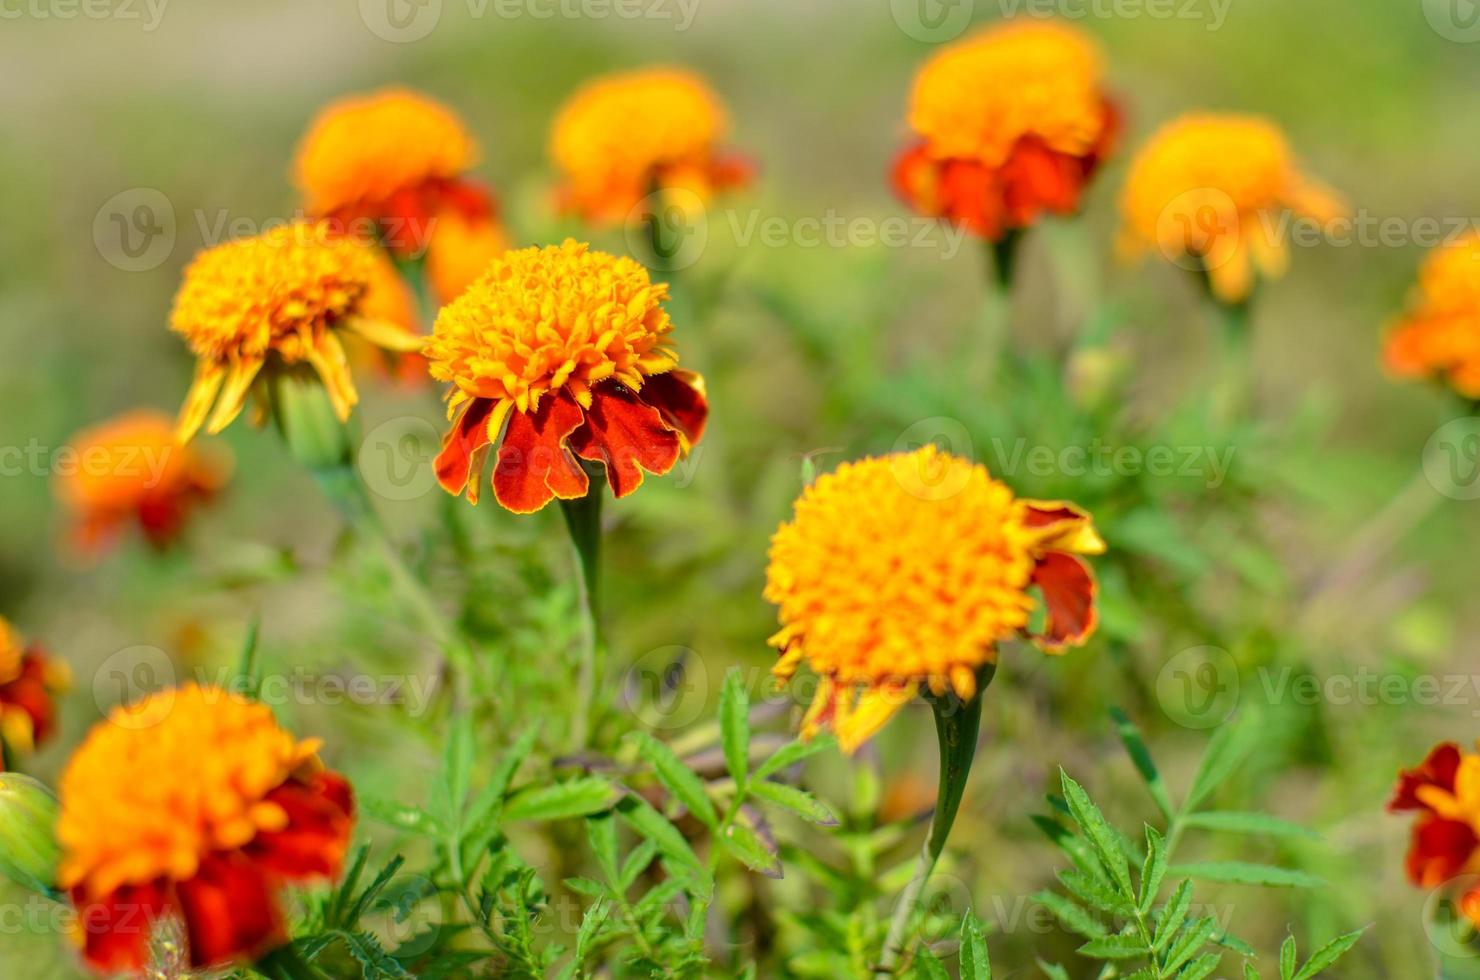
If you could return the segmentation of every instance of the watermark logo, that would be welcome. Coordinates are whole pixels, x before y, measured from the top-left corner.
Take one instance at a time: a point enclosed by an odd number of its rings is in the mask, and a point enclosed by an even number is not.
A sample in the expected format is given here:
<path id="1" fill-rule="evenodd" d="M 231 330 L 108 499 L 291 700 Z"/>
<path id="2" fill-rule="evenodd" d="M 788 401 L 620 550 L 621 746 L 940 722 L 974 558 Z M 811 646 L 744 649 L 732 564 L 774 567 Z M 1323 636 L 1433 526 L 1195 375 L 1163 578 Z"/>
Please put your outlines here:
<path id="1" fill-rule="evenodd" d="M 1232 656 L 1222 648 L 1206 645 L 1187 649 L 1169 659 L 1159 672 L 1156 684 L 1157 698 L 1163 710 L 1172 720 L 1185 727 L 1198 730 L 1212 728 L 1224 722 L 1233 714 L 1240 698 L 1240 681 L 1238 667 Z"/>
<path id="2" fill-rule="evenodd" d="M 430 422 L 418 416 L 403 416 L 388 420 L 378 425 L 365 436 L 357 460 L 358 469 L 367 486 L 382 498 L 394 501 L 407 501 L 423 497 L 436 490 L 437 482 L 433 462 L 440 439 L 438 432 Z"/>
<path id="3" fill-rule="evenodd" d="M 708 672 L 703 660 L 694 650 L 679 644 L 652 649 L 636 659 L 626 672 L 621 687 L 621 695 L 627 708 L 654 730 L 682 729 L 698 720 L 706 711 L 707 694 L 709 690 Z"/>
<path id="4" fill-rule="evenodd" d="M 1480 40 L 1480 3 L 1475 0 L 1422 0 L 1424 16 L 1433 30 L 1444 39 L 1458 43 L 1474 43 Z"/>
<path id="5" fill-rule="evenodd" d="M 409 43 L 424 39 L 432 32 L 440 21 L 442 12 L 442 0 L 359 0 L 359 10 L 362 21 L 371 32 L 382 39 L 394 43 Z"/>
<path id="6" fill-rule="evenodd" d="M 112 196 L 96 212 L 92 228 L 94 245 L 100 256 L 111 265 L 125 272 L 138 272 L 152 270 L 162 264 L 173 251 L 176 238 L 176 217 L 171 201 L 160 191 L 153 188 L 130 188 Z"/>
<path id="7" fill-rule="evenodd" d="M 907 455 L 931 443 L 950 456 L 968 460 L 974 459 L 974 447 L 969 431 L 961 421 L 950 417 L 931 417 L 915 422 L 901 433 L 894 442 L 892 468 L 894 478 L 908 494 L 924 500 L 942 500 L 951 498 L 963 491 L 971 479 L 971 468 L 952 465 L 950 460 L 940 457 L 929 463 Z"/>
<path id="8" fill-rule="evenodd" d="M 951 40 L 961 35 L 972 21 L 974 10 L 974 0 L 890 0 L 891 14 L 897 26 L 907 35 L 916 40 L 928 43 L 938 43 Z"/>
<path id="9" fill-rule="evenodd" d="M 649 256 L 655 272 L 671 273 L 690 267 L 701 258 L 708 244 L 709 232 L 707 211 L 703 200 L 693 191 L 683 188 L 671 188 L 652 191 L 630 209 L 624 223 L 624 233 L 629 254 Z"/>
<path id="10" fill-rule="evenodd" d="M 1442 495 L 1457 500 L 1472 500 L 1480 498 L 1480 417 L 1467 417 L 1450 421 L 1436 430 L 1425 445 L 1422 460 L 1424 474 L 1431 486 Z"/>
<path id="11" fill-rule="evenodd" d="M 93 676 L 92 689 L 94 703 L 100 712 L 106 713 L 115 706 L 135 704 L 147 696 L 175 688 L 177 677 L 175 666 L 168 654 L 160 648 L 147 645 L 137 645 L 122 649 L 108 656 L 99 666 Z M 163 713 L 120 712 L 112 718 L 115 723 L 131 728 L 147 728 L 159 723 Z"/>
<path id="12" fill-rule="evenodd" d="M 1468 874 L 1451 879 L 1429 893 L 1425 901 L 1423 919 L 1424 929 L 1432 945 L 1447 959 L 1462 960 L 1480 958 L 1480 930 L 1461 907 L 1465 895 L 1480 895 L 1480 875 Z"/>

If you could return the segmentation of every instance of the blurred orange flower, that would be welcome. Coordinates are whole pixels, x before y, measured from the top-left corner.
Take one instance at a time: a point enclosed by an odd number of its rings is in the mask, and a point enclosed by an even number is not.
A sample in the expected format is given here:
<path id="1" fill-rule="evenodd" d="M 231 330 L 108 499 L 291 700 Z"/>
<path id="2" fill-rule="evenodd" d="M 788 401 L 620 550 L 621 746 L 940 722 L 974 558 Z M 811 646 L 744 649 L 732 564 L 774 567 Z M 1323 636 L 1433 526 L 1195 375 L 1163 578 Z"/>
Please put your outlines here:
<path id="1" fill-rule="evenodd" d="M 493 195 L 466 175 L 478 156 L 474 140 L 452 110 L 420 94 L 405 89 L 393 88 L 332 102 L 316 116 L 299 146 L 294 176 L 311 215 L 329 219 L 341 230 L 358 236 L 362 223 L 372 229 L 383 246 L 396 258 L 426 257 L 428 262 L 442 267 L 443 273 L 431 277 L 441 303 L 451 301 L 474 275 L 453 276 L 446 270 L 471 267 L 480 272 L 496 242 L 498 251 L 506 247 Z M 444 234 L 438 229 L 445 221 L 465 230 Z M 456 254 L 463 246 L 475 249 L 469 257 Z"/>
<path id="2" fill-rule="evenodd" d="M 940 50 L 918 72 L 911 95 L 908 122 L 917 139 L 897 158 L 892 179 L 898 194 L 920 212 L 961 223 L 972 232 L 993 241 L 1035 222 L 1041 213 L 1071 214 L 1078 209 L 1083 189 L 1109 151 L 1118 129 L 1118 114 L 1103 91 L 1103 59 L 1091 40 L 1079 31 L 1058 23 L 1026 19 L 990 27 Z"/>
<path id="3" fill-rule="evenodd" d="M 1270 279 L 1281 277 L 1288 263 L 1287 247 L 1274 219 L 1285 209 L 1323 224 L 1344 215 L 1347 206 L 1335 192 L 1301 174 L 1283 133 L 1270 121 L 1251 115 L 1187 115 L 1159 129 L 1135 156 L 1120 200 L 1124 219 L 1121 250 L 1132 258 L 1154 249 L 1170 261 L 1206 273 L 1213 295 L 1225 303 L 1239 303 L 1250 294 L 1258 277 Z"/>
<path id="4" fill-rule="evenodd" d="M 100 972 L 140 972 L 147 966 L 152 933 L 165 924 L 180 923 L 187 938 L 189 964 L 196 969 L 211 969 L 250 960 L 287 940 L 278 895 L 283 883 L 339 876 L 354 823 L 353 796 L 348 782 L 319 763 L 317 740 L 299 741 L 278 726 L 269 708 L 218 688 L 189 685 L 155 694 L 134 705 L 117 708 L 88 735 L 67 766 L 60 783 L 61 813 L 56 833 L 64 851 L 59 876 L 77 911 L 85 960 Z"/>
<path id="5" fill-rule="evenodd" d="M 179 535 L 191 509 L 214 496 L 224 485 L 231 469 L 225 453 L 208 452 L 176 441 L 173 421 L 164 413 L 143 409 L 128 412 L 76 434 L 69 444 L 76 464 L 57 474 L 56 493 L 71 514 L 70 541 L 82 555 L 95 555 L 114 542 L 129 524 L 137 523 L 150 545 L 163 549 Z"/>
<path id="6" fill-rule="evenodd" d="M 1105 548 L 1088 515 L 1072 504 L 1018 499 L 983 467 L 928 446 L 917 451 L 850 462 L 810 484 L 796 503 L 794 520 L 781 526 L 772 539 L 765 597 L 777 606 L 781 629 L 769 642 L 782 652 L 772 674 L 785 683 L 804 660 L 820 678 L 817 693 L 801 724 L 804 739 L 830 726 L 846 752 L 853 752 L 924 687 L 937 696 L 951 691 L 966 701 L 976 694 L 978 669 L 996 660 L 998 643 L 1025 634 L 1050 654 L 1084 642 L 1096 627 L 1095 584 L 1089 567 L 1075 555 L 1101 553 Z M 1037 587 L 1045 614 L 1041 633 L 1030 629 Z"/>
<path id="7" fill-rule="evenodd" d="M 358 399 L 340 338 L 344 334 L 357 334 L 377 346 L 396 351 L 418 351 L 422 339 L 396 325 L 367 317 L 362 308 L 375 275 L 375 251 L 316 223 L 292 222 L 252 237 L 213 247 L 197 255 L 186 270 L 171 315 L 171 329 L 184 337 L 198 360 L 195 377 L 178 422 L 178 438 L 186 442 L 204 425 L 209 433 L 219 433 L 239 415 L 262 370 L 310 366 L 321 379 L 341 420 L 347 419 Z"/>
<path id="8" fill-rule="evenodd" d="M 1421 270 L 1418 288 L 1409 312 L 1387 338 L 1383 357 L 1387 368 L 1399 377 L 1440 379 L 1468 399 L 1480 399 L 1480 232 L 1472 231 L 1459 240 L 1441 245 L 1428 255 Z"/>
<path id="9" fill-rule="evenodd" d="M 1455 743 L 1443 743 L 1435 747 L 1419 767 L 1402 772 L 1388 809 L 1393 812 L 1419 811 L 1407 858 L 1407 872 L 1414 885 L 1432 890 L 1461 875 L 1480 874 L 1480 755 L 1463 753 Z M 1480 885 L 1476 885 L 1460 898 L 1460 911 L 1480 928 Z"/>
<path id="10" fill-rule="evenodd" d="M 71 675 L 66 663 L 53 657 L 37 644 L 27 642 L 4 616 L 0 616 L 0 769 L 12 769 L 16 754 L 31 752 L 54 733 L 56 726 L 56 709 L 55 698 L 70 687 Z"/>
<path id="11" fill-rule="evenodd" d="M 360 306 L 361 315 L 369 320 L 385 324 L 400 330 L 411 340 L 421 344 L 424 340 L 414 294 L 387 254 L 381 250 L 367 249 L 372 256 L 373 266 L 368 288 Z M 353 374 L 362 373 L 387 377 L 407 386 L 416 386 L 429 383 L 425 359 L 419 354 L 388 350 L 352 333 L 342 338 Z"/>
<path id="12" fill-rule="evenodd" d="M 646 270 L 630 258 L 615 257 L 569 239 L 561 245 L 510 251 L 495 260 L 462 296 L 442 309 L 425 352 L 433 379 L 450 383 L 448 414 L 453 423 L 434 466 L 445 490 L 478 501 L 484 459 L 492 446 L 499 446 L 492 481 L 498 503 L 516 513 L 536 512 L 556 497 L 575 500 L 588 494 L 588 476 L 577 458 L 604 464 L 608 482 L 617 498 L 633 492 L 643 481 L 643 471 L 664 475 L 702 434 L 708 411 L 700 376 L 677 369 L 677 355 L 665 344 L 672 325 L 662 306 L 668 286 L 652 283 Z"/>
<path id="13" fill-rule="evenodd" d="M 687 71 L 657 67 L 613 75 L 589 81 L 566 102 L 555 119 L 549 150 L 564 179 L 558 195 L 562 208 L 593 222 L 621 222 L 650 192 L 683 189 L 705 202 L 716 192 L 749 183 L 753 169 L 745 159 L 720 148 L 730 121 L 718 98 L 702 79 Z"/>

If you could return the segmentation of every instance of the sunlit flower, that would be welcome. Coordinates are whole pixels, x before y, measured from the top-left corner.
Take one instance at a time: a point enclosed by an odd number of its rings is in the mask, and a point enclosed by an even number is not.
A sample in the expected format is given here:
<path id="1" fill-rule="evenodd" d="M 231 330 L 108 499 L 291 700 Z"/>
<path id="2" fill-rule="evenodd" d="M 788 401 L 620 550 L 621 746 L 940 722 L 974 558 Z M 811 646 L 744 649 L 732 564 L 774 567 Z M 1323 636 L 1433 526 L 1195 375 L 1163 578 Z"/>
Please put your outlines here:
<path id="1" fill-rule="evenodd" d="M 747 183 L 752 169 L 744 159 L 720 148 L 729 124 L 724 107 L 702 79 L 684 70 L 646 69 L 599 78 L 580 88 L 564 105 L 554 123 L 549 152 L 564 178 L 559 194 L 562 207 L 592 221 L 621 221 L 648 195 L 657 190 L 683 189 L 706 201 L 713 193 Z"/>
<path id="2" fill-rule="evenodd" d="M 991 241 L 1032 224 L 1044 212 L 1069 215 L 1078 209 L 1083 189 L 1106 155 L 1118 128 L 1118 115 L 1104 93 L 1102 58 L 1091 40 L 1077 30 L 1052 22 L 1025 19 L 990 27 L 940 50 L 919 70 L 911 95 L 908 122 L 916 139 L 895 162 L 894 181 L 897 192 L 920 212 L 958 222 Z"/>
<path id="3" fill-rule="evenodd" d="M 1418 768 L 1402 772 L 1389 807 L 1392 812 L 1418 811 L 1407 859 L 1407 871 L 1412 884 L 1432 890 L 1462 875 L 1480 875 L 1480 755 L 1463 753 L 1455 743 L 1443 743 L 1435 747 Z M 1480 928 L 1480 885 L 1473 886 L 1460 899 L 1460 911 Z"/>
<path id="4" fill-rule="evenodd" d="M 56 493 L 71 514 L 70 540 L 84 555 L 94 555 L 109 545 L 131 524 L 137 524 L 149 544 L 161 549 L 178 537 L 191 510 L 220 491 L 230 471 L 225 456 L 176 441 L 173 420 L 154 410 L 134 410 L 78 433 L 70 442 L 72 464 L 57 473 Z"/>
<path id="5" fill-rule="evenodd" d="M 394 327 L 407 335 L 407 343 L 424 341 L 414 294 L 387 254 L 381 250 L 369 249 L 374 262 L 368 288 L 360 305 L 360 314 L 367 319 Z M 353 375 L 375 374 L 389 377 L 404 385 L 412 386 L 428 383 L 425 359 L 418 354 L 388 350 L 352 333 L 342 338 Z"/>
<path id="6" fill-rule="evenodd" d="M 781 526 L 772 539 L 765 597 L 777 606 L 781 629 L 770 641 L 782 654 L 772 673 L 784 683 L 804 660 L 818 676 L 818 691 L 802 723 L 803 738 L 831 726 L 845 750 L 852 752 L 923 688 L 937 696 L 952 692 L 966 700 L 976 695 L 978 669 L 996 660 L 998 643 L 1025 634 L 1051 654 L 1082 643 L 1096 628 L 1095 585 L 1090 569 L 1075 554 L 1098 554 L 1105 548 L 1088 515 L 1070 503 L 1018 499 L 985 468 L 927 445 L 918 451 L 850 462 L 811 483 L 796 503 L 794 520 Z M 1040 603 L 1031 590 L 1041 595 L 1042 628 L 1031 625 Z"/>
<path id="7" fill-rule="evenodd" d="M 700 377 L 677 368 L 677 356 L 666 343 L 672 324 L 662 306 L 668 286 L 651 282 L 646 270 L 628 257 L 615 257 L 569 239 L 561 245 L 504 252 L 461 297 L 441 310 L 426 352 L 433 378 L 450 383 L 448 412 L 453 424 L 435 464 L 441 486 L 476 503 L 488 449 L 499 447 L 491 481 L 499 504 L 516 513 L 536 512 L 554 498 L 577 499 L 589 492 L 587 473 L 577 458 L 604 464 L 607 480 L 617 498 L 631 493 L 643 481 L 643 471 L 664 475 L 701 436 L 708 413 Z"/>
<path id="8" fill-rule="evenodd" d="M 16 755 L 30 752 L 54 733 L 56 725 L 56 698 L 70 686 L 71 674 L 65 662 L 55 659 L 36 643 L 28 643 L 4 617 L 0 617 L 0 768 L 12 768 Z"/>
<path id="9" fill-rule="evenodd" d="M 78 928 L 87 962 L 101 972 L 140 972 L 148 964 L 151 940 L 158 929 L 180 928 L 187 940 L 189 965 L 199 970 L 252 959 L 286 940 L 279 896 L 283 884 L 339 875 L 354 822 L 353 794 L 345 778 L 322 768 L 316 740 L 300 741 L 278 726 L 269 708 L 218 688 L 190 685 L 155 694 L 132 706 L 120 707 L 94 728 L 69 763 L 61 779 L 58 837 L 64 851 L 58 878 L 78 911 Z"/>
<path id="10" fill-rule="evenodd" d="M 340 419 L 347 419 L 358 398 L 349 371 L 340 335 L 357 334 L 380 347 L 398 351 L 415 351 L 421 339 L 394 325 L 366 317 L 361 308 L 375 273 L 373 250 L 314 223 L 296 222 L 275 227 L 260 235 L 216 246 L 198 254 L 187 268 L 171 316 L 171 329 L 184 337 L 197 358 L 196 374 L 178 422 L 178 438 L 186 442 L 204 425 L 211 434 L 221 431 L 239 415 L 264 368 L 311 367 L 322 381 Z"/>
<path id="11" fill-rule="evenodd" d="M 455 213 L 442 216 L 434 228 L 427 263 L 427 274 L 434 290 L 444 304 L 460 296 L 487 268 L 496 257 L 508 250 L 508 241 L 502 229 L 493 223 L 473 221 Z"/>
<path id="12" fill-rule="evenodd" d="M 1135 156 L 1120 200 L 1124 219 L 1121 248 L 1132 257 L 1154 249 L 1168 260 L 1206 273 L 1214 295 L 1223 302 L 1237 303 L 1248 297 L 1258 277 L 1270 279 L 1281 277 L 1289 260 L 1280 217 L 1286 211 L 1322 224 L 1342 216 L 1346 206 L 1332 190 L 1302 175 L 1282 131 L 1261 117 L 1230 115 L 1188 115 L 1161 128 Z"/>
<path id="13" fill-rule="evenodd" d="M 1480 400 L 1480 232 L 1472 231 L 1461 239 L 1438 247 L 1428 255 L 1420 273 L 1419 285 L 1408 313 L 1387 338 L 1384 359 L 1389 370 L 1400 377 L 1441 379 L 1467 398 Z"/>

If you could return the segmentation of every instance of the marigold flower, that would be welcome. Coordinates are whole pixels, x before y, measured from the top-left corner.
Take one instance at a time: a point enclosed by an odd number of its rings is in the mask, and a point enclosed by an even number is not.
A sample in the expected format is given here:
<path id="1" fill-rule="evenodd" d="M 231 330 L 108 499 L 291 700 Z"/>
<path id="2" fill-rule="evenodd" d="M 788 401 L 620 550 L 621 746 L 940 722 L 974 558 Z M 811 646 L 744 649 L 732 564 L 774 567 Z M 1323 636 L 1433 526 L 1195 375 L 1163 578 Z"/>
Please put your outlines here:
<path id="1" fill-rule="evenodd" d="M 1399 377 L 1441 379 L 1467 398 L 1480 400 L 1480 232 L 1473 231 L 1456 241 L 1439 246 L 1428 255 L 1420 272 L 1419 285 L 1409 313 L 1388 336 L 1383 358 L 1388 369 Z"/>
<path id="2" fill-rule="evenodd" d="M 171 316 L 171 329 L 184 337 L 198 360 L 195 378 L 178 421 L 178 438 L 186 442 L 204 425 L 209 433 L 219 433 L 237 417 L 264 367 L 310 366 L 322 380 L 341 421 L 347 419 L 357 399 L 340 336 L 350 332 L 391 351 L 419 350 L 420 338 L 364 315 L 362 306 L 375 274 L 373 253 L 366 245 L 332 234 L 325 225 L 293 221 L 256 236 L 213 247 L 197 255 L 186 270 Z"/>
<path id="3" fill-rule="evenodd" d="M 192 508 L 212 498 L 224 485 L 230 469 L 225 457 L 177 442 L 171 418 L 153 410 L 134 410 L 80 432 L 70 442 L 77 465 L 58 477 L 57 494 L 72 516 L 71 542 L 84 555 L 95 555 L 112 543 L 128 524 L 137 523 L 148 543 L 163 549 L 179 535 Z"/>
<path id="4" fill-rule="evenodd" d="M 1389 809 L 1393 812 L 1418 811 L 1407 859 L 1407 872 L 1414 886 L 1433 889 L 1464 874 L 1480 874 L 1480 755 L 1463 753 L 1455 743 L 1443 743 L 1435 747 L 1419 767 L 1401 772 Z M 1461 897 L 1460 910 L 1480 928 L 1480 884 Z"/>
<path id="5" fill-rule="evenodd" d="M 139 972 L 147 966 L 154 930 L 182 925 L 192 968 L 209 969 L 257 957 L 286 940 L 278 894 L 284 883 L 336 877 L 341 871 L 354 821 L 352 789 L 342 776 L 324 769 L 316 755 L 320 742 L 297 740 L 277 724 L 269 708 L 218 688 L 186 685 L 116 709 L 90 733 L 67 766 L 60 783 L 61 812 L 57 833 L 64 852 L 58 878 L 77 909 L 85 959 L 100 972 Z"/>
<path id="6" fill-rule="evenodd" d="M 373 265 L 369 286 L 360 306 L 361 315 L 371 321 L 382 323 L 399 330 L 407 336 L 407 343 L 421 343 L 424 339 L 413 293 L 388 255 L 382 250 L 370 249 Z M 428 382 L 425 359 L 416 353 L 400 353 L 382 348 L 356 335 L 344 336 L 344 344 L 353 375 L 363 372 L 391 378 L 404 385 L 411 386 Z"/>
<path id="7" fill-rule="evenodd" d="M 551 157 L 565 178 L 558 194 L 562 207 L 591 221 L 621 221 L 654 190 L 685 189 L 705 201 L 716 192 L 749 183 L 752 169 L 746 160 L 718 147 L 729 126 L 726 113 L 718 98 L 702 79 L 687 71 L 659 67 L 613 75 L 589 81 L 568 100 L 555 119 L 550 145 Z"/>
<path id="8" fill-rule="evenodd" d="M 31 752 L 55 732 L 57 712 L 55 698 L 70 688 L 71 674 L 66 664 L 47 653 L 40 645 L 27 642 L 8 620 L 0 615 L 0 769 L 11 769 L 16 754 Z"/>
<path id="9" fill-rule="evenodd" d="M 486 452 L 499 445 L 492 481 L 498 503 L 517 514 L 537 511 L 555 497 L 574 500 L 588 494 L 588 477 L 577 458 L 604 464 L 608 482 L 617 498 L 631 493 L 643 481 L 643 471 L 662 476 L 701 437 L 708 412 L 700 377 L 677 368 L 677 356 L 666 343 L 672 324 L 662 306 L 668 286 L 652 283 L 646 270 L 630 258 L 615 257 L 569 239 L 561 245 L 514 250 L 499 256 L 464 294 L 440 312 L 426 351 L 432 378 L 450 383 L 448 416 L 454 422 L 434 466 L 444 489 L 477 502 Z"/>
<path id="10" fill-rule="evenodd" d="M 917 139 L 895 162 L 893 180 L 897 193 L 920 212 L 958 222 L 989 241 L 1032 224 L 1044 211 L 1067 215 L 1077 210 L 1084 187 L 1106 156 L 1118 129 L 1118 114 L 1104 93 L 1101 55 L 1088 36 L 1059 23 L 1036 21 L 1011 21 L 981 31 L 940 50 L 918 72 L 911 95 L 908 122 Z"/>
<path id="11" fill-rule="evenodd" d="M 1124 219 L 1122 250 L 1133 257 L 1155 248 L 1167 259 L 1205 272 L 1214 295 L 1225 303 L 1239 303 L 1250 294 L 1257 276 L 1273 279 L 1282 275 L 1288 263 L 1287 249 L 1274 218 L 1284 209 L 1319 222 L 1330 222 L 1345 212 L 1345 205 L 1333 191 L 1301 174 L 1283 133 L 1270 121 L 1250 115 L 1186 115 L 1160 129 L 1135 156 L 1120 200 Z"/>
<path id="12" fill-rule="evenodd" d="M 1087 514 L 1072 504 L 1018 499 L 983 467 L 928 446 L 914 452 L 859 460 L 815 480 L 796 502 L 794 520 L 781 526 L 772 540 L 764 597 L 777 606 L 782 629 L 769 640 L 782 654 L 772 674 L 785 683 L 804 659 L 820 679 L 817 693 L 801 724 L 804 739 L 831 726 L 845 751 L 853 752 L 923 687 L 936 696 L 951 692 L 968 701 L 976 694 L 977 669 L 995 661 L 1000 641 L 1026 634 L 1050 654 L 1084 642 L 1096 627 L 1095 584 L 1088 566 L 1074 555 L 1102 553 L 1104 545 Z M 1041 594 L 1045 615 L 1042 632 L 1031 632 L 1035 586 Z"/>

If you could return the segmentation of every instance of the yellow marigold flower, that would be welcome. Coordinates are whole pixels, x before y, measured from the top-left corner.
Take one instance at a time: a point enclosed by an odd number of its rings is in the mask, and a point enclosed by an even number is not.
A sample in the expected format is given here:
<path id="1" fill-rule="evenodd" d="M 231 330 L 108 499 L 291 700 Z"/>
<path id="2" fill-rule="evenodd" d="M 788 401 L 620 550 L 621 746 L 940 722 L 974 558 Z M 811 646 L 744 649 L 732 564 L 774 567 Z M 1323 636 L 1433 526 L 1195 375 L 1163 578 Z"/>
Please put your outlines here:
<path id="1" fill-rule="evenodd" d="M 277 893 L 283 882 L 338 876 L 353 827 L 353 798 L 348 782 L 319 763 L 317 740 L 300 741 L 278 726 L 269 708 L 218 688 L 187 685 L 118 709 L 94 728 L 68 764 L 60 783 L 61 812 L 56 833 L 64 851 L 58 878 L 78 910 L 85 957 L 100 972 L 139 971 L 147 965 L 151 932 L 172 921 L 182 921 L 189 940 L 189 963 L 195 969 L 212 969 L 257 956 L 286 939 Z"/>
<path id="2" fill-rule="evenodd" d="M 210 452 L 176 441 L 173 421 L 166 415 L 152 410 L 133 410 L 76 434 L 70 442 L 75 465 L 57 476 L 57 494 L 72 516 L 71 542 L 83 555 L 95 555 L 112 543 L 129 523 L 137 523 L 150 545 L 162 549 L 178 538 L 193 507 L 213 497 L 223 487 L 230 470 L 229 459 L 220 453 Z"/>
<path id="3" fill-rule="evenodd" d="M 455 423 L 436 462 L 437 477 L 448 492 L 478 500 L 483 459 L 495 441 L 500 445 L 492 483 L 499 503 L 520 514 L 538 510 L 555 497 L 577 499 L 589 492 L 588 477 L 576 457 L 605 464 L 607 480 L 618 498 L 636 490 L 646 472 L 663 475 L 702 433 L 707 410 L 699 376 L 676 370 L 677 357 L 666 341 L 673 326 L 662 306 L 668 286 L 652 283 L 646 270 L 630 258 L 613 256 L 569 239 L 561 245 L 508 251 L 494 261 L 474 284 L 440 312 L 426 351 L 432 378 L 449 383 L 449 418 Z"/>
<path id="4" fill-rule="evenodd" d="M 56 698 L 70 687 L 71 675 L 66 663 L 53 657 L 37 644 L 28 642 L 4 617 L 0 615 L 0 769 L 11 769 L 17 753 L 27 753 L 52 736 L 56 727 Z"/>
<path id="5" fill-rule="evenodd" d="M 178 438 L 187 442 L 204 424 L 210 433 L 220 432 L 238 416 L 263 367 L 311 366 L 321 378 L 340 418 L 347 419 L 357 399 L 339 335 L 352 332 L 390 350 L 417 350 L 421 340 L 393 326 L 371 320 L 362 314 L 362 305 L 374 275 L 374 256 L 365 245 L 331 234 L 324 225 L 294 221 L 253 237 L 214 247 L 198 254 L 187 268 L 171 314 L 171 329 L 184 337 L 197 359 L 195 378 L 178 421 Z"/>
<path id="6" fill-rule="evenodd" d="M 1237 303 L 1248 297 L 1257 276 L 1279 278 L 1288 263 L 1286 244 L 1279 238 L 1276 215 L 1286 209 L 1321 223 L 1333 220 L 1344 212 L 1345 205 L 1333 191 L 1301 174 L 1283 133 L 1274 124 L 1258 116 L 1187 115 L 1159 129 L 1135 157 L 1120 200 L 1124 219 L 1122 249 L 1133 256 L 1156 248 L 1166 259 L 1206 272 L 1213 294 L 1226 303 Z"/>
<path id="7" fill-rule="evenodd" d="M 564 207 L 592 221 L 620 221 L 654 189 L 681 187 L 706 200 L 712 192 L 748 182 L 751 167 L 739 157 L 719 151 L 718 145 L 730 125 L 724 108 L 703 80 L 687 71 L 659 67 L 608 76 L 587 83 L 568 100 L 555 119 L 549 153 L 565 179 L 559 194 Z"/>
<path id="8" fill-rule="evenodd" d="M 784 683 L 804 660 L 820 678 L 817 693 L 802 723 L 803 738 L 833 727 L 844 750 L 852 753 L 923 687 L 938 696 L 950 691 L 967 700 L 975 695 L 978 669 L 995 661 L 999 642 L 1027 632 L 1036 603 L 1029 587 L 1040 590 L 1046 614 L 1044 631 L 1032 638 L 1051 654 L 1083 642 L 1095 628 L 1094 582 L 1088 567 L 1074 554 L 1097 554 L 1105 549 L 1087 514 L 1070 504 L 1018 499 L 985 468 L 927 446 L 917 451 L 848 463 L 812 483 L 797 502 L 793 521 L 783 524 L 772 539 L 765 597 L 777 606 L 782 629 L 769 641 L 782 652 L 773 674 Z"/>
<path id="9" fill-rule="evenodd" d="M 1389 370 L 1400 377 L 1441 379 L 1468 399 L 1480 399 L 1480 232 L 1472 231 L 1459 240 L 1439 246 L 1428 255 L 1421 270 L 1418 287 L 1409 311 L 1387 338 L 1384 359 Z"/>

